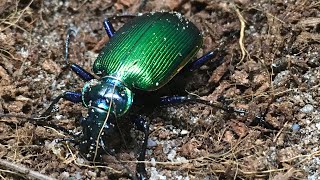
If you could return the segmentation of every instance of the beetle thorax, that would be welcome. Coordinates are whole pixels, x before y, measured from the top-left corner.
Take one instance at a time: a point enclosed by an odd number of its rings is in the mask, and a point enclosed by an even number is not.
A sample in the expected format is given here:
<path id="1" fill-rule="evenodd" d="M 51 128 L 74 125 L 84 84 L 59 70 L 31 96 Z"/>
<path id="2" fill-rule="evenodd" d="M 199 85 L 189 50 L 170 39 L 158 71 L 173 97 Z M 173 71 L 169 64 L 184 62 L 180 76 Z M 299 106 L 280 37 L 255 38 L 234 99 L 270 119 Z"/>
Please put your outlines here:
<path id="1" fill-rule="evenodd" d="M 82 96 L 83 104 L 87 107 L 95 107 L 103 110 L 112 112 L 117 117 L 121 116 L 126 113 L 132 104 L 133 98 L 133 94 L 130 89 L 126 87 L 124 83 L 114 77 L 110 76 L 107 76 L 100 79 L 94 79 L 90 81 L 85 84 L 82 90 Z"/>

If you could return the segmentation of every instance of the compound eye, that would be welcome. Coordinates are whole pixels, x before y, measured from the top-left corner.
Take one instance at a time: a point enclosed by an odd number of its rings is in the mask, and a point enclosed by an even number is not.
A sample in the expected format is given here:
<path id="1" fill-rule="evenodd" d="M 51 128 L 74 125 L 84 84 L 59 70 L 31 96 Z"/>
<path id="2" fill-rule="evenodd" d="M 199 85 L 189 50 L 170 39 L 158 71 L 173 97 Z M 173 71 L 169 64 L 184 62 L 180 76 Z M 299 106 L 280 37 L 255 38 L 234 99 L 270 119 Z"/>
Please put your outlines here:
<path id="1" fill-rule="evenodd" d="M 88 82 L 86 82 L 82 90 L 82 97 L 83 103 L 86 107 L 91 106 L 93 106 L 93 103 L 98 100 L 96 99 L 101 99 L 101 92 L 103 96 L 103 93 L 101 91 L 101 82 L 95 79 L 92 80 Z"/>

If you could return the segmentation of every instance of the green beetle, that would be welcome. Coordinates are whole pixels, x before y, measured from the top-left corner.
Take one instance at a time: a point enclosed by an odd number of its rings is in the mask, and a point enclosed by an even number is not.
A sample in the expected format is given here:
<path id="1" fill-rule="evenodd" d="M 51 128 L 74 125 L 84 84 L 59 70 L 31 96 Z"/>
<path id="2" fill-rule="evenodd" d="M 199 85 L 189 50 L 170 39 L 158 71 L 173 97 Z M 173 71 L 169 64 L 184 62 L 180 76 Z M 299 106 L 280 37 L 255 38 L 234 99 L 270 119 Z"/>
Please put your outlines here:
<path id="1" fill-rule="evenodd" d="M 67 91 L 56 98 L 43 115 L 48 115 L 51 111 L 56 103 L 62 98 L 77 103 L 81 103 L 88 108 L 88 116 L 81 120 L 81 124 L 83 131 L 80 144 L 80 150 L 88 160 L 94 160 L 106 151 L 110 152 L 110 147 L 108 147 L 108 138 L 112 138 L 112 133 L 116 125 L 116 119 L 126 114 L 133 104 L 136 90 L 143 91 L 156 91 L 167 83 L 182 69 L 188 64 L 189 70 L 197 69 L 204 63 L 215 56 L 215 52 L 209 52 L 195 61 L 191 61 L 194 56 L 202 45 L 203 39 L 201 34 L 197 27 L 191 22 L 183 18 L 181 14 L 173 12 L 157 12 L 140 15 L 134 18 L 115 32 L 111 23 L 107 20 L 104 21 L 104 26 L 110 39 L 105 46 L 94 63 L 93 68 L 93 72 L 101 78 L 95 80 L 94 76 L 76 64 L 71 64 L 71 69 L 81 78 L 86 82 L 81 92 L 73 92 Z M 138 160 L 144 162 L 149 131 L 149 127 L 145 120 L 140 116 L 135 116 L 131 118 L 136 128 L 145 134 L 143 145 Z M 181 103 L 192 100 L 190 96 L 159 97 L 158 104 L 170 104 Z M 142 162 L 137 165 L 137 171 L 142 180 L 145 175 L 145 166 Z M 75 31 L 69 30 L 66 43 L 66 56 L 67 58 L 69 40 L 70 36 Z"/>

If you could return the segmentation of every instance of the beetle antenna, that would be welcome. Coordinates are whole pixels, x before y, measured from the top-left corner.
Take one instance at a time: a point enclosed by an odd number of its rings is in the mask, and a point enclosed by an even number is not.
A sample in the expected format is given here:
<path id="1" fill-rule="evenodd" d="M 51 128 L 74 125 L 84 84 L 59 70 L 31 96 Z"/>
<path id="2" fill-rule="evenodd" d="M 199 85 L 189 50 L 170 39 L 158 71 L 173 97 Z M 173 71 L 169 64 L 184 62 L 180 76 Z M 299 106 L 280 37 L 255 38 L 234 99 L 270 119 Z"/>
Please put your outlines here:
<path id="1" fill-rule="evenodd" d="M 68 66 L 69 63 L 68 58 L 69 51 L 69 47 L 71 36 L 75 37 L 77 34 L 78 30 L 74 28 L 69 28 L 67 32 L 66 40 L 65 45 L 65 51 L 64 58 Z"/>

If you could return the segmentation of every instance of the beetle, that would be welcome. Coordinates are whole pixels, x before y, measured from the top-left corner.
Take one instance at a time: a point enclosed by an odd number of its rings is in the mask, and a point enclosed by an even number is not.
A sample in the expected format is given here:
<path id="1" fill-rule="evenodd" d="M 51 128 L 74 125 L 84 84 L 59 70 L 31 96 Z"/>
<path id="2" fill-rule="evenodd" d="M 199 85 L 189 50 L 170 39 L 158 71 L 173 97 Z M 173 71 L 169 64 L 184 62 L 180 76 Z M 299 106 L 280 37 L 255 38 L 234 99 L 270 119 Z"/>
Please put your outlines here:
<path id="1" fill-rule="evenodd" d="M 85 156 L 89 160 L 95 161 L 105 151 L 109 152 L 108 142 L 107 138 L 110 138 L 116 126 L 117 120 L 127 114 L 132 107 L 135 106 L 135 96 L 137 92 L 155 92 L 165 85 L 183 69 L 190 71 L 197 69 L 206 62 L 216 56 L 218 50 L 209 52 L 196 60 L 191 61 L 202 45 L 203 41 L 202 35 L 198 28 L 191 22 L 178 13 L 174 12 L 156 12 L 152 13 L 148 13 L 135 17 L 125 24 L 116 32 L 108 18 L 103 23 L 109 39 L 95 61 L 92 70 L 98 78 L 88 72 L 81 67 L 74 63 L 70 64 L 71 69 L 86 82 L 81 92 L 77 92 L 67 91 L 56 97 L 48 108 L 42 115 L 43 116 L 50 114 L 55 105 L 61 98 L 76 103 L 81 103 L 88 109 L 88 113 L 87 117 L 83 117 L 79 124 L 82 126 L 82 136 L 79 146 L 80 150 Z M 131 123 L 140 131 L 144 132 L 144 138 L 138 160 L 144 162 L 149 130 L 149 125 L 142 116 L 136 115 L 131 117 Z M 171 96 L 159 97 L 157 104 L 161 105 L 182 103 L 191 101 L 204 102 L 195 96 L 188 95 L 186 96 Z M 137 163 L 137 172 L 140 179 L 145 178 L 145 163 Z M 66 57 L 68 52 L 68 47 L 71 31 L 67 33 L 66 48 Z"/>

